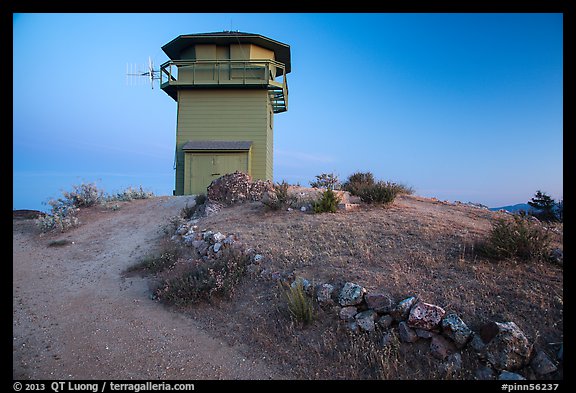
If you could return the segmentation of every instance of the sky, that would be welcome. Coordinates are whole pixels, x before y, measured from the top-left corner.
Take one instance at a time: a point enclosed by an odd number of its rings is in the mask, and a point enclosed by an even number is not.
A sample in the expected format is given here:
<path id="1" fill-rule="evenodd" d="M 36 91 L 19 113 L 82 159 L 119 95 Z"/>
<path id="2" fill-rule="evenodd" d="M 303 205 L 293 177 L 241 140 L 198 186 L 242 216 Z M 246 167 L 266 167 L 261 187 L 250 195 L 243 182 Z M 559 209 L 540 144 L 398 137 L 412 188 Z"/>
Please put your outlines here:
<path id="1" fill-rule="evenodd" d="M 153 90 L 146 78 L 126 77 L 127 70 L 145 69 L 150 56 L 156 68 L 169 59 L 160 48 L 179 35 L 230 30 L 260 34 L 290 45 L 292 72 L 288 75 L 289 109 L 274 117 L 274 180 L 307 186 L 320 173 L 335 173 L 342 181 L 355 171 L 372 172 L 377 179 L 398 182 L 412 187 L 417 195 L 451 201 L 473 202 L 495 207 L 527 202 L 540 189 L 559 201 L 563 196 L 563 16 L 555 13 L 487 14 L 352 13 L 240 14 L 65 14 L 13 14 L 13 209 L 50 210 L 46 202 L 83 182 L 93 182 L 110 194 L 138 185 L 158 195 L 172 195 L 177 103 L 155 85 Z"/>

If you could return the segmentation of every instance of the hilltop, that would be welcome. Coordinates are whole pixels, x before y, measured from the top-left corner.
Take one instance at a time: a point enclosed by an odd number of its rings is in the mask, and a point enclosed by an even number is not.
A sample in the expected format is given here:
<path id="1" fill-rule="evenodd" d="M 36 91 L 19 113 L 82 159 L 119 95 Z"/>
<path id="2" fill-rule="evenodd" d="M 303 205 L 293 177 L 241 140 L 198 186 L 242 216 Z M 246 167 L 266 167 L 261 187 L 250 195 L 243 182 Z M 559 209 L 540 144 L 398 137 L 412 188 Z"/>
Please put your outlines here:
<path id="1" fill-rule="evenodd" d="M 268 211 L 257 201 L 225 207 L 195 222 L 199 229 L 234 235 L 262 258 L 260 270 L 244 277 L 231 300 L 222 300 L 169 309 L 151 299 L 158 277 L 126 276 L 125 271 L 144 257 L 172 246 L 170 240 L 175 228 L 168 223 L 192 200 L 185 197 L 162 197 L 123 203 L 117 211 L 93 207 L 80 211 L 82 225 L 62 234 L 40 235 L 30 220 L 14 220 L 14 282 L 15 378 L 94 378 L 106 374 L 108 378 L 249 378 L 296 379 L 385 378 L 415 379 L 444 378 L 443 363 L 428 355 L 426 340 L 421 339 L 414 345 L 400 345 L 394 361 L 380 374 L 364 364 L 376 350 L 372 341 L 350 335 L 333 308 L 319 309 L 312 325 L 300 327 L 285 314 L 285 300 L 275 276 L 303 277 L 315 284 L 329 282 L 339 285 L 352 281 L 372 291 L 386 291 L 396 302 L 412 295 L 456 313 L 475 331 L 488 321 L 514 321 L 538 348 L 554 360 L 563 336 L 563 267 L 546 262 L 492 261 L 477 255 L 473 245 L 487 236 L 494 220 L 506 214 L 472 206 L 451 204 L 417 196 L 401 195 L 388 207 L 361 205 L 355 210 L 312 215 L 298 210 Z M 483 366 L 468 348 L 462 354 L 463 369 L 450 377 L 474 380 L 474 372 Z M 553 246 L 563 248 L 562 225 L 554 228 Z M 203 351 L 213 352 L 208 358 L 208 368 L 201 365 Z M 68 240 L 63 247 L 48 247 L 53 240 Z M 551 378 L 562 378 L 562 367 Z"/>

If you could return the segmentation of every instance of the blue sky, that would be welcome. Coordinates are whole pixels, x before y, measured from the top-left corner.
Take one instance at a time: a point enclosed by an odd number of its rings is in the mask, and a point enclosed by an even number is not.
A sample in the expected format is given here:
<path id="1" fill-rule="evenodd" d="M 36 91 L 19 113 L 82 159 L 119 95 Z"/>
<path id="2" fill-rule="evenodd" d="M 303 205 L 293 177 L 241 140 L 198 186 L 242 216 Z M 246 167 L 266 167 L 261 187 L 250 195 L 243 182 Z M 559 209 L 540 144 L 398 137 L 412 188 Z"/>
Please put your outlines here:
<path id="1" fill-rule="evenodd" d="M 156 86 L 152 91 L 144 78 L 140 82 L 125 77 L 127 64 L 144 66 L 150 55 L 157 67 L 168 59 L 160 47 L 181 34 L 234 30 L 261 34 L 291 45 L 292 71 L 288 76 L 289 111 L 274 116 L 274 180 L 307 185 L 318 173 L 335 172 L 342 180 L 355 171 L 371 171 L 379 179 L 400 182 L 413 187 L 418 195 L 442 199 L 478 202 L 492 207 L 527 202 L 539 188 L 557 199 L 563 199 L 563 22 L 561 14 L 237 14 L 14 14 L 13 24 L 13 209 L 48 209 L 42 203 L 81 182 L 95 182 L 108 193 L 139 185 L 160 195 L 171 195 L 174 184 L 174 152 L 177 103 Z"/>

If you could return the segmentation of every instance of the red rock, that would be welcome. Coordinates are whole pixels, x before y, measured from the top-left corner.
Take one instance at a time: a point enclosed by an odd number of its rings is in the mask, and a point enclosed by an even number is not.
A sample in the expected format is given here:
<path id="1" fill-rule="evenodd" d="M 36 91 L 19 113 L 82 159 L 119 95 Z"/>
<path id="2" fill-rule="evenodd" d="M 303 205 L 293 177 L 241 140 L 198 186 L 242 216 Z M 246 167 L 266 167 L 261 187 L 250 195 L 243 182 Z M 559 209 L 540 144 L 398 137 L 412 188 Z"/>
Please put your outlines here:
<path id="1" fill-rule="evenodd" d="M 415 305 L 414 305 L 410 311 L 408 319 L 408 323 L 411 327 L 423 329 L 428 330 L 432 330 L 438 327 L 442 319 L 445 314 L 445 310 L 438 306 L 422 302 L 419 302 Z"/>

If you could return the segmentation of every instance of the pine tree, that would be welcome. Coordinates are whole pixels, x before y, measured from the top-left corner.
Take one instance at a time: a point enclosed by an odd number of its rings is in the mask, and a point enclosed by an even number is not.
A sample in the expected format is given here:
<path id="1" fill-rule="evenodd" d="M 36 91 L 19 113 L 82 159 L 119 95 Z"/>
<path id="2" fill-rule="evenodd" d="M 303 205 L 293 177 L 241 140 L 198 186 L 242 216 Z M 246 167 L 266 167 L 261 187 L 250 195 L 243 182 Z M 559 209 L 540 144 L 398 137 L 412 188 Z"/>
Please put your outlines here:
<path id="1" fill-rule="evenodd" d="M 547 221 L 554 220 L 556 217 L 554 210 L 556 205 L 556 201 L 544 192 L 538 190 L 533 198 L 527 204 L 539 211 L 535 215 L 542 220 Z"/>

